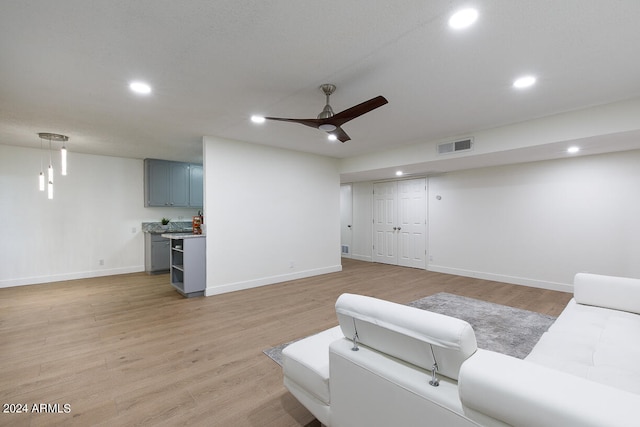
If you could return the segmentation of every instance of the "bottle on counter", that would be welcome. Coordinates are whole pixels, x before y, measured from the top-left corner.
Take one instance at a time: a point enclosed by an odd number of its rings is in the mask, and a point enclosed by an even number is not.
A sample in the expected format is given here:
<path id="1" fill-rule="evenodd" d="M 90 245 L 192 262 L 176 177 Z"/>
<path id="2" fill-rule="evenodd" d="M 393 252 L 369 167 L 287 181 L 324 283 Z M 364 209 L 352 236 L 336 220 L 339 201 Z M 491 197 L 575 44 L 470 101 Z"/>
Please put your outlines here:
<path id="1" fill-rule="evenodd" d="M 198 214 L 192 218 L 192 230 L 194 234 L 202 234 L 202 230 L 203 218 L 201 211 L 198 211 Z"/>

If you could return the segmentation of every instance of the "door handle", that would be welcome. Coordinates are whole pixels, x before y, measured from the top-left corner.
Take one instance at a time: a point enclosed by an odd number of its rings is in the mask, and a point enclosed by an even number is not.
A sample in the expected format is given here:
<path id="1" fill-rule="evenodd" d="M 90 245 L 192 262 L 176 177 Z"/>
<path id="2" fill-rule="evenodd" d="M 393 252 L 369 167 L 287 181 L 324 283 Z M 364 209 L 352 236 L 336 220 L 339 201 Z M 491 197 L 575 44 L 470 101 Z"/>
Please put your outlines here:
<path id="1" fill-rule="evenodd" d="M 397 227 L 397 230 L 400 231 L 401 229 L 401 227 Z"/>
<path id="2" fill-rule="evenodd" d="M 393 227 L 394 232 L 396 229 L 397 231 L 397 227 Z"/>

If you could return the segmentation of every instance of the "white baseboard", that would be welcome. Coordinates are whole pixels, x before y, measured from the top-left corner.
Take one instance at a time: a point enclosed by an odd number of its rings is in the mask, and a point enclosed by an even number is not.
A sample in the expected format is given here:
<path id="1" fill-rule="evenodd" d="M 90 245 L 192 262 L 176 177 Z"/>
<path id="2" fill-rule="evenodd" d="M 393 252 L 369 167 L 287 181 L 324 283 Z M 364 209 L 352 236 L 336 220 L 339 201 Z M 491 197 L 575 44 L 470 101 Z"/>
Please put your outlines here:
<path id="1" fill-rule="evenodd" d="M 225 284 L 214 286 L 208 286 L 205 290 L 205 296 L 209 296 L 231 292 L 279 283 L 287 281 L 342 271 L 342 265 L 335 265 L 326 267 L 273 276 L 257 279 L 239 282 Z"/>
<path id="2" fill-rule="evenodd" d="M 72 280 L 89 278 L 124 274 L 140 272 L 144 271 L 144 265 L 134 266 L 100 270 L 65 273 L 41 276 L 36 276 L 14 279 L 0 280 L 0 288 L 5 288 L 9 287 L 30 285 Z"/>
<path id="3" fill-rule="evenodd" d="M 357 260 L 369 262 L 372 262 L 372 257 L 370 256 L 353 254 L 351 256 L 352 259 Z"/>
<path id="4" fill-rule="evenodd" d="M 569 284 L 539 280 L 535 279 L 505 275 L 483 272 L 441 266 L 429 264 L 426 269 L 430 271 L 475 278 L 513 284 L 558 291 L 573 293 L 573 286 Z"/>

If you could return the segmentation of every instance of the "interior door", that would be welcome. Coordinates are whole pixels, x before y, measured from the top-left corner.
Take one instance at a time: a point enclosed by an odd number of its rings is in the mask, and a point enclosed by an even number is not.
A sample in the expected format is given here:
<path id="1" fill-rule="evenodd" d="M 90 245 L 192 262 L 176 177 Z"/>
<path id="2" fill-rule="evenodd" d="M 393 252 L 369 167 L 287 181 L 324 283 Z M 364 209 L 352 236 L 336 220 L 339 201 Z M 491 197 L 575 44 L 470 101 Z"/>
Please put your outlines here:
<path id="1" fill-rule="evenodd" d="M 426 233 L 426 182 L 424 178 L 410 180 L 379 183 L 374 184 L 373 257 L 372 261 L 417 268 L 425 268 Z"/>
<path id="2" fill-rule="evenodd" d="M 352 187 L 349 183 L 341 186 L 340 189 L 341 229 L 341 253 L 342 257 L 351 258 L 352 232 L 353 210 Z"/>
<path id="3" fill-rule="evenodd" d="M 397 195 L 397 182 L 374 183 L 374 212 L 373 219 L 374 225 L 373 248 L 373 261 L 390 264 L 397 264 Z"/>
<path id="4" fill-rule="evenodd" d="M 426 268 L 426 183 L 425 179 L 414 179 L 416 180 L 398 181 L 398 265 L 419 268 Z"/>

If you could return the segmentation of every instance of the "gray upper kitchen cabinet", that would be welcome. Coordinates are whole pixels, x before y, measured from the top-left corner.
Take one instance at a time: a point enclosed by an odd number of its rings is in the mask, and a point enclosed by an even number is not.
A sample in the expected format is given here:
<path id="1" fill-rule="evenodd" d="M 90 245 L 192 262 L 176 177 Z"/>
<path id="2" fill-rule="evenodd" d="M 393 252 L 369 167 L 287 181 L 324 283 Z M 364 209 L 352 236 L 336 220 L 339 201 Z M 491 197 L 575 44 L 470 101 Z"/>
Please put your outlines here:
<path id="1" fill-rule="evenodd" d="M 144 203 L 145 207 L 196 207 L 201 208 L 203 203 L 203 178 L 202 165 L 154 159 L 144 159 L 145 196 Z"/>
<path id="2" fill-rule="evenodd" d="M 196 207 L 200 208 L 203 207 L 203 169 L 202 165 L 190 164 L 190 180 L 189 203 L 189 207 Z"/>
<path id="3" fill-rule="evenodd" d="M 144 163 L 145 169 L 144 177 L 145 181 L 145 206 L 168 206 L 169 200 L 170 200 L 169 193 L 170 189 L 169 184 L 169 161 L 145 159 Z"/>
<path id="4" fill-rule="evenodd" d="M 169 206 L 178 207 L 189 207 L 189 188 L 190 184 L 189 169 L 189 163 L 170 162 L 170 179 L 169 183 L 170 191 Z"/>

